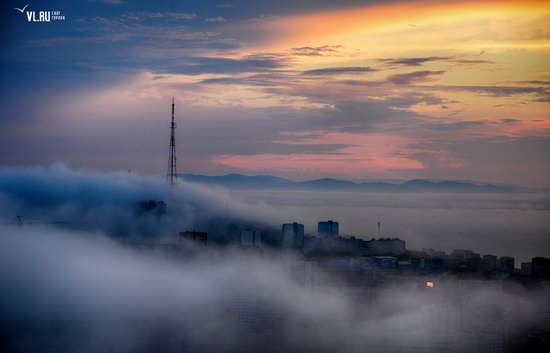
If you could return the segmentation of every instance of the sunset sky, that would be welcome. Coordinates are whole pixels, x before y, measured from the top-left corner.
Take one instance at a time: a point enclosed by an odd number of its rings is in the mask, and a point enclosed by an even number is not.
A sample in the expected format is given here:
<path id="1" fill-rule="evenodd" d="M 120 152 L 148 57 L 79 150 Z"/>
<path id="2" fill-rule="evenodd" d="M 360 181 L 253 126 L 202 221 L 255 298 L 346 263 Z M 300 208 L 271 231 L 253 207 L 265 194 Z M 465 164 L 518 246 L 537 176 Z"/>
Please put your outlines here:
<path id="1" fill-rule="evenodd" d="M 550 187 L 550 1 L 362 1 L 358 0 L 234 1 L 53 1 L 9 0 L 2 2 L 0 114 L 0 165 L 46 165 L 56 162 L 96 170 L 128 170 L 161 176 L 167 168 L 171 96 L 176 98 L 178 172 L 201 174 L 269 174 L 297 180 L 326 177 L 356 180 L 434 178 Z M 29 23 L 25 15 L 12 8 L 28 5 L 27 10 L 60 10 L 67 20 L 48 23 Z"/>

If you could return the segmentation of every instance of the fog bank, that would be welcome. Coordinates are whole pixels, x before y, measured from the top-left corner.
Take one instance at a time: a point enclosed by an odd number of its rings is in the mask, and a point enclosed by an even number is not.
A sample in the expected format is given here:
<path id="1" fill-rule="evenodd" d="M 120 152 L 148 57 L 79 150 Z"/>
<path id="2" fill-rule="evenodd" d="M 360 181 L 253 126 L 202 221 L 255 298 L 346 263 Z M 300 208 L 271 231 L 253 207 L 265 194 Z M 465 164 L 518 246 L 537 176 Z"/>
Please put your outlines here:
<path id="1" fill-rule="evenodd" d="M 239 223 L 253 224 L 269 222 L 276 211 L 262 204 L 249 205 L 232 197 L 225 191 L 217 188 L 206 188 L 200 185 L 180 181 L 176 188 L 168 187 L 163 178 L 154 178 L 122 172 L 102 173 L 84 170 L 72 170 L 61 164 L 56 164 L 49 167 L 15 168 L 0 168 L 0 218 L 5 222 L 18 223 L 17 216 L 21 216 L 23 223 L 42 223 L 61 222 L 58 227 L 86 231 L 101 231 L 111 236 L 130 238 L 174 237 L 178 232 L 190 229 L 202 229 L 209 232 L 213 238 L 234 230 Z M 157 201 L 163 201 L 166 205 L 164 210 Z"/>
<path id="2" fill-rule="evenodd" d="M 528 292 L 521 288 L 508 292 L 496 290 L 494 284 L 486 285 L 478 281 L 441 280 L 433 290 L 413 281 L 397 283 L 372 292 L 334 283 L 327 274 L 319 273 L 314 284 L 300 280 L 302 262 L 291 257 L 267 252 L 259 257 L 228 249 L 222 252 L 210 250 L 192 259 L 171 259 L 139 253 L 124 247 L 104 236 L 42 227 L 0 226 L 0 319 L 3 329 L 0 343 L 10 351 L 29 352 L 99 352 L 172 352 L 310 352 L 380 352 L 401 347 L 425 347 L 455 352 L 483 350 L 466 350 L 465 343 L 477 345 L 480 337 L 491 342 L 501 340 L 503 329 L 519 332 L 543 321 L 548 293 L 546 287 Z"/>

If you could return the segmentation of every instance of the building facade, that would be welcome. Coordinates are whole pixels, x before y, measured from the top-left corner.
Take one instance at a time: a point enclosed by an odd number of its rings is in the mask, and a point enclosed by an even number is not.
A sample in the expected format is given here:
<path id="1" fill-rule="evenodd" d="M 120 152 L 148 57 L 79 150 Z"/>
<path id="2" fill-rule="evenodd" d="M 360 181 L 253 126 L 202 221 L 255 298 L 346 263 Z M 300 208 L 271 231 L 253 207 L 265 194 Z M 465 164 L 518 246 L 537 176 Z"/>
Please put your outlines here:
<path id="1" fill-rule="evenodd" d="M 331 238 L 333 239 L 338 238 L 339 234 L 339 224 L 340 223 L 329 220 L 325 222 L 318 222 L 318 236 L 324 238 Z"/>
<path id="2" fill-rule="evenodd" d="M 302 248 L 304 243 L 304 225 L 296 222 L 292 223 L 283 224 L 282 229 L 282 246 L 285 248 L 291 248 L 293 247 Z"/>

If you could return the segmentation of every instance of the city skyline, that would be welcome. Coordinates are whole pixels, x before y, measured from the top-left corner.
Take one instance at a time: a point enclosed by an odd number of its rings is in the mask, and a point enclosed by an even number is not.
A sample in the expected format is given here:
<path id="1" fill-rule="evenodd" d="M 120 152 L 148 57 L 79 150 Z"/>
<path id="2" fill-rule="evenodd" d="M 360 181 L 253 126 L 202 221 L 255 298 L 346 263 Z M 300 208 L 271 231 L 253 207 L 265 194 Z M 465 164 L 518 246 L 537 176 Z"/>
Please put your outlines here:
<path id="1" fill-rule="evenodd" d="M 549 5 L 544 2 L 415 2 L 307 1 L 277 4 L 269 2 L 159 2 L 94 1 L 79 3 L 57 1 L 46 4 L 30 4 L 26 10 L 60 10 L 66 20 L 47 23 L 31 23 L 17 10 L 26 4 L 12 1 L 5 3 L 3 37 L 0 135 L 1 165 L 19 166 L 63 162 L 73 167 L 100 170 L 130 170 L 157 176 L 165 171 L 171 96 L 176 96 L 178 172 L 202 174 L 269 174 L 297 180 L 331 177 L 342 179 L 430 179 L 471 180 L 536 187 L 550 187 L 548 116 L 549 79 L 548 36 Z"/>

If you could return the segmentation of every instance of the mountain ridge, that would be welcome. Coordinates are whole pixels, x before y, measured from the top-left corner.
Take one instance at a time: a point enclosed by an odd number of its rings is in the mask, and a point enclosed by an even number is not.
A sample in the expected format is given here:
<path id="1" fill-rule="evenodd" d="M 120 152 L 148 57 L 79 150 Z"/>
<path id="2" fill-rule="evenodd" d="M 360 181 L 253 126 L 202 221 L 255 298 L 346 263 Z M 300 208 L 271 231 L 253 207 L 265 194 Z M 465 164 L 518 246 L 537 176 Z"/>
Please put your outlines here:
<path id="1" fill-rule="evenodd" d="M 302 189 L 305 190 L 330 190 L 334 191 L 341 190 L 374 191 L 415 192 L 500 192 L 507 193 L 525 191 L 523 188 L 512 186 L 503 186 L 486 183 L 479 183 L 449 180 L 433 181 L 422 179 L 414 179 L 398 183 L 394 183 L 379 181 L 358 182 L 347 180 L 342 180 L 331 178 L 324 178 L 301 181 L 294 181 L 280 177 L 268 175 L 255 175 L 251 176 L 233 173 L 229 174 L 216 176 L 209 176 L 197 174 L 178 174 L 178 178 L 190 182 L 234 188 Z"/>

